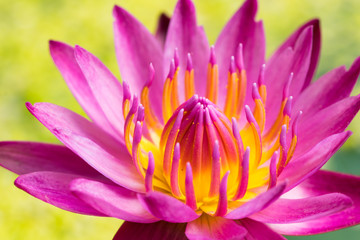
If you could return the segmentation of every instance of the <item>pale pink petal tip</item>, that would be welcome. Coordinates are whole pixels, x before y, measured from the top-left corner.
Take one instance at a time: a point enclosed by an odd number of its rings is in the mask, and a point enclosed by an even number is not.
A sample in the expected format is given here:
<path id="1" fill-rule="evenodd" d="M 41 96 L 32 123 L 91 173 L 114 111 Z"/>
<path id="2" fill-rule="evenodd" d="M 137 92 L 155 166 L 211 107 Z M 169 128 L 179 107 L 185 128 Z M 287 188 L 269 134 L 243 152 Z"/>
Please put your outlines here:
<path id="1" fill-rule="evenodd" d="M 231 74 L 236 73 L 235 59 L 234 56 L 231 56 L 230 64 L 229 69 L 229 73 Z"/>
<path id="2" fill-rule="evenodd" d="M 215 48 L 213 44 L 210 48 L 210 58 L 209 62 L 213 67 L 216 63 L 216 61 Z"/>
<path id="3" fill-rule="evenodd" d="M 258 87 L 256 83 L 253 83 L 252 88 L 252 95 L 253 99 L 261 99 L 259 92 Z"/>
<path id="4" fill-rule="evenodd" d="M 193 65 L 192 58 L 190 53 L 188 53 L 187 56 L 187 66 L 186 70 L 190 72 L 193 70 Z"/>

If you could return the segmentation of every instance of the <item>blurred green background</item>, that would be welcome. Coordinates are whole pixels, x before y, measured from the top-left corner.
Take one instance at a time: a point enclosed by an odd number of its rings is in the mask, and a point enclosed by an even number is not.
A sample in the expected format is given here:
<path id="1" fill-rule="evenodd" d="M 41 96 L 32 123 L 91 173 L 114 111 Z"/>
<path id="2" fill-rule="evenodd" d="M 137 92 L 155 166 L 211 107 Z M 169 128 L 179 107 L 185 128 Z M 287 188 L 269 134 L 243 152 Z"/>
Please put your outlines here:
<path id="1" fill-rule="evenodd" d="M 48 51 L 48 39 L 60 40 L 73 45 L 78 44 L 95 54 L 112 70 L 115 75 L 119 76 L 114 52 L 112 26 L 112 8 L 114 4 L 122 5 L 154 32 L 159 14 L 165 12 L 170 15 L 175 5 L 175 0 L 168 1 L 152 0 L 105 0 L 101 1 L 45 0 L 22 0 L 12 1 L 0 0 L 0 140 L 27 140 L 53 142 L 59 142 L 28 113 L 24 105 L 26 101 L 35 102 L 46 101 L 67 107 L 79 113 L 83 113 L 67 88 L 59 73 L 53 64 Z M 321 21 L 323 41 L 320 64 L 317 73 L 317 77 L 337 66 L 345 64 L 347 68 L 360 53 L 360 0 L 329 0 L 325 1 L 303 0 L 260 0 L 259 19 L 264 19 L 267 41 L 267 51 L 268 57 L 276 48 L 297 26 L 314 17 L 319 17 Z M 13 186 L 16 175 L 0 168 L 0 239 L 111 239 L 121 223 L 121 220 L 83 216 L 63 211 L 35 199 Z M 198 22 L 203 25 L 209 37 L 210 43 L 214 42 L 222 27 L 243 1 L 225 0 L 195 0 L 198 14 Z M 325 165 L 328 169 L 360 175 L 360 131 L 360 119 L 358 115 L 350 127 L 354 134 L 341 150 Z M 356 226 L 345 230 L 309 237 L 289 237 L 289 239 L 337 239 L 341 238 L 356 239 L 360 236 L 360 227 Z M 358 84 L 353 94 L 360 93 Z"/>

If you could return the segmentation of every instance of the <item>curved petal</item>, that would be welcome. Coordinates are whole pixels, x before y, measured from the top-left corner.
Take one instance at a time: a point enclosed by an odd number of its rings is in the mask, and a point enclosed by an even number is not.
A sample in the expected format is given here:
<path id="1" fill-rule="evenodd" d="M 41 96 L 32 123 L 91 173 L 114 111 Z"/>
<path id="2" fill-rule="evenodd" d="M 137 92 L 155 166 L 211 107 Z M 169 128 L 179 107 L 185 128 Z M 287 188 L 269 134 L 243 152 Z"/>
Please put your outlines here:
<path id="1" fill-rule="evenodd" d="M 256 22 L 255 18 L 257 10 L 257 0 L 247 0 L 228 22 L 220 34 L 215 44 L 216 56 L 219 63 L 219 106 L 222 107 L 225 101 L 228 71 L 230 64 L 231 56 L 235 56 L 236 50 L 241 42 L 243 45 L 244 62 L 247 75 L 247 82 L 246 103 L 251 105 L 251 89 L 252 83 L 257 82 L 257 81 L 261 66 L 265 61 L 265 36 L 262 21 Z"/>
<path id="2" fill-rule="evenodd" d="M 0 165 L 9 170 L 19 175 L 24 174 L 41 171 L 46 171 L 70 173 L 95 178 L 104 178 L 101 174 L 91 167 L 83 160 L 66 147 L 59 145 L 33 142 L 0 142 Z"/>
<path id="3" fill-rule="evenodd" d="M 150 213 L 156 217 L 168 222 L 180 223 L 184 222 L 188 222 L 194 220 L 199 217 L 194 210 L 187 205 L 175 198 L 171 196 L 158 192 L 153 191 L 146 194 L 138 194 L 139 199 L 144 206 Z"/>
<path id="4" fill-rule="evenodd" d="M 267 62 L 264 79 L 267 86 L 268 86 L 266 106 L 265 107 L 267 115 L 266 120 L 266 129 L 271 127 L 277 116 L 281 105 L 282 97 L 282 93 L 285 85 L 288 80 L 291 73 L 293 73 L 293 78 L 289 88 L 289 96 L 293 96 L 295 100 L 304 86 L 307 75 L 310 67 L 313 47 L 314 26 L 310 25 L 301 31 L 291 43 L 291 44 L 287 43 L 280 47 Z"/>
<path id="5" fill-rule="evenodd" d="M 259 222 L 272 223 L 283 223 L 302 222 L 330 215 L 341 211 L 352 206 L 353 203 L 350 198 L 343 194 L 337 193 L 331 193 L 318 196 L 299 199 L 279 199 L 265 209 L 249 217 Z"/>
<path id="6" fill-rule="evenodd" d="M 113 132 L 113 129 L 109 123 L 105 115 L 94 96 L 92 91 L 89 86 L 87 81 L 84 76 L 75 58 L 74 53 L 74 48 L 64 43 L 55 41 L 50 41 L 49 44 L 50 49 L 50 53 L 52 57 L 55 64 L 59 70 L 67 84 L 70 90 L 78 102 L 82 107 L 88 116 L 96 123 L 104 129 L 111 133 Z"/>
<path id="7" fill-rule="evenodd" d="M 162 240 L 169 240 L 167 239 L 176 240 L 187 240 L 185 233 L 186 223 L 171 223 L 163 221 L 148 224 L 129 222 L 125 221 L 122 225 L 112 240 L 147 240 L 151 239 Z"/>
<path id="8" fill-rule="evenodd" d="M 239 221 L 243 227 L 244 226 L 247 229 L 248 233 L 245 237 L 244 239 L 247 240 L 285 240 L 287 239 L 272 230 L 266 225 L 260 222 L 255 221 L 248 218 L 244 219 L 242 219 Z"/>
<path id="9" fill-rule="evenodd" d="M 310 83 L 313 77 L 318 63 L 321 47 L 321 38 L 320 23 L 319 19 L 312 19 L 301 26 L 280 46 L 274 55 L 279 52 L 289 47 L 293 47 L 296 43 L 296 42 L 303 31 L 309 27 L 312 27 L 313 29 L 312 43 L 311 56 L 310 62 L 306 77 L 303 85 L 304 87 L 302 88 L 306 88 Z"/>
<path id="10" fill-rule="evenodd" d="M 19 188 L 23 190 L 33 196 L 43 201 L 67 211 L 83 214 L 89 215 L 102 216 L 107 216 L 100 212 L 99 212 L 84 202 L 74 196 L 70 191 L 70 184 L 72 180 L 82 177 L 77 175 L 54 172 L 35 172 L 19 176 L 15 181 L 15 185 Z"/>
<path id="11" fill-rule="evenodd" d="M 360 95 L 356 96 L 350 97 L 344 99 L 318 112 L 304 122 L 301 118 L 298 129 L 298 143 L 295 150 L 294 157 L 295 158 L 302 155 L 314 146 L 323 139 L 333 134 L 343 132 L 350 123 L 360 109 Z"/>
<path id="12" fill-rule="evenodd" d="M 295 101 L 293 109 L 293 112 L 296 113 L 300 111 L 304 111 L 301 117 L 304 121 L 322 109 L 327 107 L 347 97 L 351 94 L 360 72 L 360 56 L 354 62 L 348 71 L 346 71 L 344 66 L 335 69 L 326 74 L 321 77 L 302 92 L 299 96 Z"/>
<path id="13" fill-rule="evenodd" d="M 160 220 L 153 216 L 143 208 L 139 201 L 135 192 L 126 189 L 118 186 L 101 183 L 101 182 L 84 179 L 77 179 L 72 181 L 70 187 L 72 193 L 80 199 L 91 206 L 98 211 L 108 216 L 118 218 L 127 221 L 137 222 L 142 223 L 147 223 L 154 222 Z"/>
<path id="14" fill-rule="evenodd" d="M 122 87 L 120 83 L 99 59 L 84 49 L 76 45 L 74 53 L 76 59 L 97 101 L 110 123 L 114 129 L 116 129 L 121 138 L 123 137 L 124 125 L 124 119 L 122 111 L 123 91 Z"/>
<path id="15" fill-rule="evenodd" d="M 346 132 L 340 133 L 332 135 L 326 138 L 320 142 L 308 152 L 300 157 L 292 160 L 289 163 L 278 178 L 280 181 L 285 179 L 289 180 L 287 191 L 293 188 L 307 178 L 312 175 L 322 167 L 332 156 L 344 143 L 349 137 L 352 133 L 348 131 Z M 298 170 L 301 169 L 301 171 Z"/>
<path id="16" fill-rule="evenodd" d="M 115 19 L 114 24 L 115 46 L 117 59 L 122 79 L 128 82 L 134 93 L 140 96 L 142 89 L 149 78 L 148 68 L 150 63 L 153 64 L 155 71 L 155 77 L 153 81 L 149 96 L 152 104 L 152 108 L 160 120 L 162 119 L 161 104 L 161 94 L 157 93 L 162 92 L 164 79 L 163 72 L 163 54 L 159 43 L 156 39 L 145 27 L 126 11 L 120 7 L 115 6 L 113 12 L 114 17 Z"/>
<path id="17" fill-rule="evenodd" d="M 279 184 L 275 187 L 270 189 L 263 193 L 259 195 L 255 198 L 245 203 L 239 207 L 233 210 L 226 215 L 225 214 L 225 218 L 232 219 L 241 219 L 249 216 L 264 209 L 265 208 L 280 197 L 284 191 L 287 184 L 286 180 L 285 182 Z"/>
<path id="18" fill-rule="evenodd" d="M 206 82 L 207 66 L 210 55 L 210 49 L 208 41 L 202 29 L 197 26 L 195 7 L 191 0 L 179 0 L 176 6 L 172 17 L 171 18 L 167 34 L 164 50 L 164 74 L 168 73 L 171 60 L 174 58 L 174 52 L 176 47 L 178 49 L 180 69 L 178 77 L 178 87 L 180 100 L 184 100 L 184 81 L 187 57 L 187 53 L 191 53 L 193 62 L 195 84 L 196 92 L 203 97 L 206 91 L 204 82 Z"/>
<path id="19" fill-rule="evenodd" d="M 343 211 L 332 215 L 300 223 L 282 224 L 271 224 L 271 227 L 282 234 L 295 235 L 308 235 L 322 233 L 336 230 L 352 226 L 360 223 L 360 177 L 333 172 L 320 170 L 298 186 L 292 191 L 287 194 L 290 194 L 296 190 L 297 194 L 302 197 L 311 196 L 315 196 L 334 192 L 338 192 L 346 195 L 350 197 L 354 203 L 354 206 Z"/>
<path id="20" fill-rule="evenodd" d="M 189 239 L 194 240 L 219 240 L 217 239 L 225 240 L 242 239 L 247 233 L 246 229 L 239 224 L 232 220 L 227 219 L 220 217 L 212 217 L 208 215 L 204 214 L 196 220 L 189 222 L 186 228 L 186 235 Z"/>
<path id="21" fill-rule="evenodd" d="M 49 103 L 37 103 L 33 106 L 28 103 L 27 106 L 30 112 L 45 126 L 61 141 L 70 149 L 82 158 L 91 166 L 108 178 L 120 185 L 134 191 L 145 192 L 144 181 L 138 173 L 125 146 L 104 132 L 103 130 L 79 115 L 65 108 Z"/>

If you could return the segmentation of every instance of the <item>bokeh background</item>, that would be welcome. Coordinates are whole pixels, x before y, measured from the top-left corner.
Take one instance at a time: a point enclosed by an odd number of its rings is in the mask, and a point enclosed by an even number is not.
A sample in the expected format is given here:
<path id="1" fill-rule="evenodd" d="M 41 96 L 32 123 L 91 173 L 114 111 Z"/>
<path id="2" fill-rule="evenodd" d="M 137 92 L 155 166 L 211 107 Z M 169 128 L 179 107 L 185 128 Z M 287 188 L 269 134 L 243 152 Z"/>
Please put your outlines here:
<path id="1" fill-rule="evenodd" d="M 112 71 L 115 75 L 119 76 L 114 52 L 112 26 L 112 8 L 114 4 L 121 5 L 132 13 L 152 31 L 155 31 L 157 19 L 161 11 L 171 15 L 176 2 L 172 0 L 165 1 L 157 0 L 108 0 L 96 1 L 84 0 L 80 1 L 66 0 L 20 0 L 14 1 L 0 0 L 0 140 L 25 140 L 42 141 L 58 143 L 56 139 L 28 113 L 24 105 L 25 101 L 34 102 L 46 101 L 61 105 L 83 114 L 52 62 L 48 50 L 48 39 L 62 40 L 72 45 L 77 44 L 89 50 L 101 59 Z M 356 0 L 260 0 L 258 19 L 264 19 L 267 39 L 267 55 L 269 56 L 284 39 L 298 26 L 309 19 L 316 17 L 321 18 L 322 34 L 322 46 L 321 59 L 317 74 L 319 76 L 335 67 L 345 64 L 347 68 L 360 53 L 360 1 Z M 66 212 L 44 203 L 30 196 L 13 186 L 16 175 L 0 168 L 0 239 L 107 239 L 111 239 L 122 222 L 117 219 L 89 217 Z M 241 4 L 243 0 L 195 0 L 198 14 L 198 22 L 204 26 L 211 44 L 215 42 L 216 37 L 225 23 Z M 360 175 L 360 120 L 359 114 L 350 127 L 354 134 L 338 153 L 333 157 L 325 167 L 331 170 Z M 360 227 L 356 226 L 345 230 L 308 237 L 289 237 L 289 239 L 357 239 L 360 235 Z M 358 84 L 353 94 L 359 94 L 360 89 Z"/>

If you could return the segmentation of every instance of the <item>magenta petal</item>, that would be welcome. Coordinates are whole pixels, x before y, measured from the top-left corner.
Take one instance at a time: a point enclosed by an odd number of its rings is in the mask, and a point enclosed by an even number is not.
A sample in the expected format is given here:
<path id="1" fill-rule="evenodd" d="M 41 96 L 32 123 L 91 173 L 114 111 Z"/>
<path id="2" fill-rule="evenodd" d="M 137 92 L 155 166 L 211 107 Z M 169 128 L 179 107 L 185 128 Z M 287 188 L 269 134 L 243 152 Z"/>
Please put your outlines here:
<path id="1" fill-rule="evenodd" d="M 152 223 L 147 224 L 130 222 L 125 221 L 122 225 L 112 240 L 151 240 L 149 239 L 158 240 L 187 240 L 185 233 L 186 223 L 171 223 L 163 221 Z"/>
<path id="2" fill-rule="evenodd" d="M 127 221 L 137 222 L 142 223 L 148 223 L 158 221 L 158 219 L 153 216 L 143 208 L 139 201 L 135 192 L 126 189 L 118 186 L 101 183 L 101 182 L 84 179 L 75 179 L 71 184 L 70 188 L 73 194 L 100 212 L 101 212 L 108 216 L 118 218 Z"/>
<path id="3" fill-rule="evenodd" d="M 291 73 L 293 73 L 293 78 L 290 85 L 289 92 L 289 96 L 293 96 L 295 100 L 304 86 L 306 77 L 310 67 L 313 42 L 314 30 L 314 26 L 308 26 L 297 36 L 292 45 L 286 45 L 286 47 L 281 46 L 273 55 L 269 60 L 266 66 L 264 80 L 265 78 L 265 85 L 268 85 L 266 108 L 267 115 L 266 122 L 266 129 L 271 127 L 277 116 L 281 105 L 283 88 L 288 80 Z"/>
<path id="4" fill-rule="evenodd" d="M 230 63 L 231 56 L 236 56 L 237 49 L 240 43 L 243 45 L 244 62 L 247 75 L 248 85 L 247 83 L 246 103 L 252 103 L 251 98 L 251 89 L 252 83 L 257 82 L 258 75 L 262 64 L 265 62 L 265 36 L 262 21 L 256 22 L 255 17 L 257 10 L 257 1 L 253 0 L 247 0 L 228 22 L 220 34 L 216 42 L 215 47 L 217 60 L 219 63 L 219 106 L 223 106 L 224 102 L 225 102 L 228 71 Z"/>
<path id="5" fill-rule="evenodd" d="M 355 116 L 359 110 L 360 106 L 360 95 L 356 96 L 350 97 L 344 99 L 318 112 L 311 117 L 310 117 L 303 123 L 301 118 L 298 130 L 298 140 L 299 144 L 297 146 L 294 154 L 294 158 L 301 155 L 310 149 L 316 144 L 323 139 L 333 134 L 339 133 L 344 131 L 351 121 Z"/>
<path id="6" fill-rule="evenodd" d="M 168 222 L 180 223 L 184 222 L 188 222 L 194 220 L 199 217 L 194 210 L 184 203 L 177 199 L 171 196 L 167 195 L 163 193 L 153 191 L 146 194 L 138 194 L 139 199 L 147 210 L 153 215 L 158 218 Z"/>
<path id="7" fill-rule="evenodd" d="M 134 191 L 145 192 L 144 181 L 138 173 L 124 145 L 113 138 L 96 125 L 77 114 L 65 108 L 55 105 L 47 103 L 37 103 L 32 106 L 28 102 L 27 106 L 30 112 L 44 125 L 61 141 L 71 150 L 78 155 L 94 168 L 108 178 L 120 185 Z"/>
<path id="8" fill-rule="evenodd" d="M 312 43 L 311 56 L 309 68 L 308 67 L 306 78 L 304 82 L 304 88 L 306 88 L 310 83 L 314 75 L 317 65 L 319 59 L 321 44 L 321 39 L 320 24 L 319 19 L 314 19 L 307 22 L 300 27 L 281 45 L 276 52 L 279 52 L 289 47 L 293 47 L 296 43 L 296 42 L 303 31 L 309 27 L 312 27 L 313 31 L 312 38 Z"/>
<path id="9" fill-rule="evenodd" d="M 66 147 L 60 145 L 31 142 L 22 142 L 0 142 L 0 165 L 13 172 L 20 175 L 40 171 L 49 171 L 75 174 L 95 178 L 99 178 L 103 177 L 102 175 L 91 167 L 83 160 Z"/>
<path id="10" fill-rule="evenodd" d="M 259 222 L 272 223 L 283 223 L 302 222 L 330 215 L 341 211 L 352 206 L 352 202 L 353 203 L 349 197 L 343 194 L 337 193 L 332 193 L 319 196 L 298 199 L 279 199 L 273 203 L 265 209 L 249 217 Z"/>
<path id="11" fill-rule="evenodd" d="M 321 77 L 302 92 L 296 100 L 293 108 L 293 112 L 296 113 L 300 111 L 303 111 L 302 119 L 305 120 L 313 115 L 322 109 L 327 107 L 349 96 L 356 82 L 359 75 L 360 69 L 360 58 L 357 58 L 352 65 L 348 71 L 345 71 L 345 67 L 340 67 L 333 70 L 326 74 Z"/>
<path id="12" fill-rule="evenodd" d="M 245 237 L 244 239 L 249 240 L 285 240 L 287 239 L 275 232 L 266 225 L 260 222 L 255 221 L 248 218 L 244 219 L 242 219 L 239 221 L 243 227 L 244 226 L 247 229 L 248 233 Z"/>
<path id="13" fill-rule="evenodd" d="M 82 107 L 88 116 L 96 123 L 111 134 L 113 130 L 100 106 L 94 96 L 92 91 L 89 86 L 87 81 L 84 76 L 74 56 L 74 48 L 66 44 L 60 42 L 54 41 L 50 41 L 50 52 L 54 62 L 61 73 L 69 88 L 74 96 L 78 102 Z"/>
<path id="14" fill-rule="evenodd" d="M 81 176 L 70 174 L 51 172 L 35 172 L 19 176 L 15 181 L 15 185 L 19 188 L 25 191 L 31 195 L 43 201 L 60 208 L 69 211 L 82 214 L 100 216 L 105 216 L 104 214 L 99 212 L 84 202 L 77 198 L 71 193 L 70 189 L 70 182 L 75 179 L 81 177 Z"/>
<path id="15" fill-rule="evenodd" d="M 331 157 L 343 144 L 347 140 L 352 133 L 348 131 L 337 134 L 335 134 L 323 140 L 314 147 L 307 153 L 295 159 L 291 160 L 281 174 L 278 179 L 282 180 L 286 179 L 289 180 L 289 184 L 286 190 L 289 190 L 293 188 L 297 185 L 320 169 Z M 301 171 L 298 170 L 301 169 Z"/>
<path id="16" fill-rule="evenodd" d="M 233 220 L 226 219 L 221 217 L 212 217 L 204 214 L 196 220 L 189 222 L 186 228 L 186 235 L 189 239 L 194 240 L 219 240 L 217 239 L 225 240 L 242 239 L 247 233 L 246 229 L 237 223 Z"/>
<path id="17" fill-rule="evenodd" d="M 231 211 L 226 215 L 225 214 L 225 218 L 232 219 L 241 219 L 249 216 L 264 209 L 265 208 L 280 197 L 284 191 L 287 184 L 287 182 L 283 182 L 272 188 L 263 193 L 259 194 L 258 196 L 251 200 L 245 203 L 239 207 Z"/>
<path id="18" fill-rule="evenodd" d="M 122 111 L 123 92 L 121 84 L 105 66 L 102 62 L 93 55 L 82 48 L 76 45 L 74 54 L 77 61 L 83 73 L 87 80 L 89 85 L 92 90 L 95 97 L 100 106 L 114 129 L 116 129 L 118 134 L 122 137 L 124 129 L 124 119 Z"/>
<path id="19" fill-rule="evenodd" d="M 183 98 L 185 92 L 184 87 L 184 80 L 187 58 L 187 54 L 191 53 L 193 64 L 195 80 L 195 90 L 199 95 L 204 96 L 206 88 L 206 83 L 207 66 L 210 55 L 210 49 L 207 38 L 202 29 L 197 26 L 195 7 L 191 0 L 179 0 L 176 6 L 172 17 L 171 18 L 167 34 L 164 50 L 164 74 L 167 74 L 169 70 L 168 66 L 174 57 L 175 48 L 178 49 L 180 69 L 178 77 L 181 81 L 178 81 L 179 91 L 179 97 Z"/>
<path id="20" fill-rule="evenodd" d="M 308 235 L 322 233 L 337 230 L 343 228 L 352 226 L 360 223 L 360 177 L 337 173 L 336 172 L 324 171 L 320 170 L 298 186 L 292 191 L 287 194 L 295 193 L 301 197 L 314 196 L 336 192 L 344 194 L 350 197 L 354 204 L 353 207 L 347 209 L 341 212 L 328 216 L 309 221 L 299 223 L 283 224 L 271 224 L 272 228 L 283 234 L 294 235 Z"/>
<path id="21" fill-rule="evenodd" d="M 115 20 L 114 24 L 115 46 L 117 59 L 122 79 L 128 82 L 131 87 L 132 92 L 140 96 L 142 89 L 149 78 L 149 72 L 147 71 L 151 62 L 153 64 L 155 71 L 155 76 L 149 93 L 152 108 L 160 119 L 162 119 L 161 105 L 162 95 L 157 93 L 162 92 L 164 79 L 163 70 L 163 54 L 160 44 L 154 36 L 139 22 L 135 18 L 122 8 L 115 6 L 113 12 Z"/>

